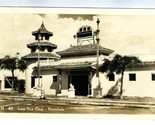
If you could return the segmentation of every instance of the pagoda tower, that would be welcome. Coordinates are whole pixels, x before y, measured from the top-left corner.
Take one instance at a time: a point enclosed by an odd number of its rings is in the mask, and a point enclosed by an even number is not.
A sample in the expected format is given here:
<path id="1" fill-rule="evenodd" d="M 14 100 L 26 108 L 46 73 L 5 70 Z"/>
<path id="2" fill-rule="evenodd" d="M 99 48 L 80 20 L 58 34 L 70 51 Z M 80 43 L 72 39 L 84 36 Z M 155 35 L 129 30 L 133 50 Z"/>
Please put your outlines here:
<path id="1" fill-rule="evenodd" d="M 22 57 L 26 62 L 28 66 L 27 70 L 26 71 L 26 81 L 25 92 L 29 94 L 33 94 L 34 92 L 34 88 L 36 87 L 40 87 L 42 83 L 41 68 L 40 70 L 41 65 L 45 65 L 47 63 L 61 59 L 60 58 L 60 56 L 54 53 L 53 54 L 53 50 L 57 48 L 57 45 L 54 44 L 50 42 L 50 37 L 53 36 L 53 33 L 49 31 L 45 28 L 44 23 L 42 23 L 39 29 L 35 31 L 32 32 L 32 34 L 35 38 L 35 42 L 26 45 L 30 49 L 30 53 L 27 55 Z M 35 82 L 38 81 L 40 82 Z"/>

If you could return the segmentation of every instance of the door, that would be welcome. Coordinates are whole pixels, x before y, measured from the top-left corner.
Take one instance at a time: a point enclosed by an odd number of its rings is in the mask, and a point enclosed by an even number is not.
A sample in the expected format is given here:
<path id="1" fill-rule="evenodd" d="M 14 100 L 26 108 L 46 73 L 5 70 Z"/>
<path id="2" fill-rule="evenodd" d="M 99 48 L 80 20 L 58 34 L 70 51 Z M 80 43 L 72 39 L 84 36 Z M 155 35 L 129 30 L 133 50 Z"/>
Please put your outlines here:
<path id="1" fill-rule="evenodd" d="M 74 86 L 75 90 L 75 95 L 83 96 L 87 96 L 88 94 L 88 75 L 72 75 L 71 78 L 71 82 Z"/>

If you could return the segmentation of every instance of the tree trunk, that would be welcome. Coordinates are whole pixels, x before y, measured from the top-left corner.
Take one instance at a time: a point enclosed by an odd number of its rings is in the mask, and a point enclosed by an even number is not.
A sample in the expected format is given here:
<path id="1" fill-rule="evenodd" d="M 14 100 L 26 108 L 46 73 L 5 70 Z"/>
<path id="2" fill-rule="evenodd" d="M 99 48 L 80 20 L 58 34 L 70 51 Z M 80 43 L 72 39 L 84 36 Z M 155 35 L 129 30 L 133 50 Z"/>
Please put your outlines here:
<path id="1" fill-rule="evenodd" d="M 13 70 L 11 71 L 12 75 L 12 83 L 11 90 L 11 94 L 13 94 L 14 88 L 14 71 Z"/>
<path id="2" fill-rule="evenodd" d="M 121 88 L 120 93 L 120 97 L 122 100 L 123 96 L 122 97 L 123 93 L 123 82 L 124 72 L 122 72 L 121 76 L 122 74 L 121 79 L 121 86 L 120 90 Z"/>

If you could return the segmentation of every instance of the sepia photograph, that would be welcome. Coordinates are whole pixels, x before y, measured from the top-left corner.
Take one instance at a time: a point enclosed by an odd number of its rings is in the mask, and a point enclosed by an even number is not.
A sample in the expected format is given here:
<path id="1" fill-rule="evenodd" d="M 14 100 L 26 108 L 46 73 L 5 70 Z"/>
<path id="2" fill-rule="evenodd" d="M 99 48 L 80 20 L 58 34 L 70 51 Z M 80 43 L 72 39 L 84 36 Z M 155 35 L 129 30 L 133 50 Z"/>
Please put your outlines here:
<path id="1" fill-rule="evenodd" d="M 50 8 L 39 8 L 1 8 L 0 11 L 0 67 L 0 114 L 10 113 L 55 114 L 79 114 L 128 115 L 151 115 L 155 114 L 155 33 L 155 9 L 102 9 Z"/>

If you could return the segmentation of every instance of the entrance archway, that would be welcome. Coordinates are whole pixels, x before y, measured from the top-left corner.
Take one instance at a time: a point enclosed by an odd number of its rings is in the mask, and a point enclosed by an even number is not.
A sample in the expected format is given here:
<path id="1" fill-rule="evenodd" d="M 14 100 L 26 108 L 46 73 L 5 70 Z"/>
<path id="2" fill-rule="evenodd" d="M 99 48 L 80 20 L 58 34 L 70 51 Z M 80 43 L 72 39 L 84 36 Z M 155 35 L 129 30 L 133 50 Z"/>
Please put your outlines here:
<path id="1" fill-rule="evenodd" d="M 75 95 L 83 96 L 87 96 L 88 94 L 88 75 L 72 75 L 71 78 L 72 84 L 74 85 L 75 91 Z"/>

